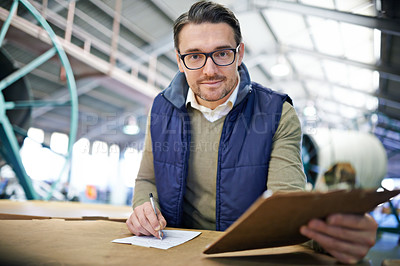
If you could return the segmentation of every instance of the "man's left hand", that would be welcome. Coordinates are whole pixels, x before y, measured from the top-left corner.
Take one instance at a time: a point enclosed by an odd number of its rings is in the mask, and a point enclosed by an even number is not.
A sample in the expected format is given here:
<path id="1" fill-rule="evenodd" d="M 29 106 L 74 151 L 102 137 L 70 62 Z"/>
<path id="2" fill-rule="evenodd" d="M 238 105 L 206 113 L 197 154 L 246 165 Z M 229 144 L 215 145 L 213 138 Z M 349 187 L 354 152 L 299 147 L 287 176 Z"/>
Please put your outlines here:
<path id="1" fill-rule="evenodd" d="M 356 263 L 360 260 L 365 257 L 371 247 L 375 244 L 378 224 L 369 214 L 360 215 L 340 214 L 335 214 L 330 216 L 324 221 L 317 219 L 312 219 L 307 225 L 300 227 L 300 232 L 305 236 L 317 242 L 327 252 L 343 263 Z"/>

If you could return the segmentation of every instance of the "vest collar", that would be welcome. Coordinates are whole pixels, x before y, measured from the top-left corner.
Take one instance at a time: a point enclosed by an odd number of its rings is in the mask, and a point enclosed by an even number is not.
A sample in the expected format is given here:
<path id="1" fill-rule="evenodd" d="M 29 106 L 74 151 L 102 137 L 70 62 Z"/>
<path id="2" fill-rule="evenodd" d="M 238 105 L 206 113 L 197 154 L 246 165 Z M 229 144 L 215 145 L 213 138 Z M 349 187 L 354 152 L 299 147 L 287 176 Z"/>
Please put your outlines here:
<path id="1" fill-rule="evenodd" d="M 162 93 L 166 99 L 179 109 L 186 109 L 185 105 L 186 101 L 186 98 L 189 87 L 185 76 L 183 72 L 178 72 L 173 79 L 169 85 Z M 246 66 L 242 63 L 238 68 L 238 71 L 240 76 L 240 80 L 239 89 L 236 101 L 235 106 L 242 101 L 247 94 L 251 89 L 251 82 L 249 74 Z"/>

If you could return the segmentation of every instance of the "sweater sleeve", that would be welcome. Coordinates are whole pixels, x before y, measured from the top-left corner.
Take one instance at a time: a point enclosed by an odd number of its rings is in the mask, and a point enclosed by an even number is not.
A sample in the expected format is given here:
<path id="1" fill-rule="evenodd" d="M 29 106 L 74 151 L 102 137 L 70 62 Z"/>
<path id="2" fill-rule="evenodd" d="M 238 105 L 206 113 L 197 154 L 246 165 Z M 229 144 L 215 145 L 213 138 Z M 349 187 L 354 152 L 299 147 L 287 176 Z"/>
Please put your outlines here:
<path id="1" fill-rule="evenodd" d="M 284 190 L 288 191 L 301 190 L 305 190 L 306 177 L 304 173 L 301 157 L 301 140 L 302 138 L 300 122 L 294 108 L 289 103 L 285 102 L 283 106 L 281 118 L 278 128 L 274 136 L 267 184 L 267 188 L 273 191 Z M 323 248 L 314 240 L 310 240 L 303 244 L 304 245 L 315 250 L 315 251 L 326 254 Z"/>
<path id="2" fill-rule="evenodd" d="M 284 190 L 286 191 L 301 190 L 305 189 L 306 178 L 303 169 L 301 157 L 301 140 L 302 138 L 300 122 L 294 108 L 289 103 L 285 102 L 283 105 L 281 118 L 277 129 L 274 135 L 268 174 L 267 188 L 272 191 Z"/>
<path id="3" fill-rule="evenodd" d="M 152 148 L 152 144 L 150 130 L 150 113 L 148 117 L 143 151 L 142 158 L 138 174 L 135 182 L 135 186 L 134 190 L 132 207 L 134 208 L 148 201 L 149 201 L 149 193 L 153 193 L 155 201 L 156 207 L 159 208 L 157 191 L 156 186 L 154 170 Z"/>

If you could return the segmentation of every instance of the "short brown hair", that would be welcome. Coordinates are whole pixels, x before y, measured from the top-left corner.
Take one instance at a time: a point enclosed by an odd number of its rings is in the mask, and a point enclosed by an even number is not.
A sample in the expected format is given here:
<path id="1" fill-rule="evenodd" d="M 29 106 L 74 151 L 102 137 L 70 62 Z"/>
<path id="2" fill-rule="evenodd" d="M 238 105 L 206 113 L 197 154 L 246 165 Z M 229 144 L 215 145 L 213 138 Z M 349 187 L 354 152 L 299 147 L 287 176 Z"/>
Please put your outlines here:
<path id="1" fill-rule="evenodd" d="M 234 32 L 234 37 L 236 42 L 236 46 L 240 44 L 242 39 L 239 21 L 235 16 L 232 11 L 225 7 L 219 4 L 209 1 L 199 1 L 191 6 L 190 10 L 184 13 L 179 17 L 175 20 L 173 28 L 174 32 L 174 44 L 176 49 L 179 50 L 179 34 L 183 27 L 184 26 L 190 23 L 198 24 L 205 23 L 226 23 L 231 26 Z"/>

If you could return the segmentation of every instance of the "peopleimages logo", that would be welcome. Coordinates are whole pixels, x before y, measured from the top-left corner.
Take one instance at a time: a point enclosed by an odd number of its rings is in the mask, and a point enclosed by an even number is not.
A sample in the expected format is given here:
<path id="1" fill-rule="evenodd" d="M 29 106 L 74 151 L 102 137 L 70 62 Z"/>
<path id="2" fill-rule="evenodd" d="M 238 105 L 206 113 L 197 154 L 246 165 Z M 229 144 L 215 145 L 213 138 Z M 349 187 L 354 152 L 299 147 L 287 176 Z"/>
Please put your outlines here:
<path id="1" fill-rule="evenodd" d="M 260 135 L 272 132 L 275 132 L 278 127 L 280 121 L 281 115 L 280 113 L 276 113 L 272 114 L 268 113 L 258 113 L 253 115 L 249 119 L 249 116 L 244 114 L 236 115 L 228 114 L 225 118 L 224 124 L 226 124 L 228 120 L 234 123 L 229 123 L 230 127 L 225 129 L 233 132 L 230 133 L 234 134 L 241 131 L 247 132 L 250 131 Z M 190 133 L 191 129 L 191 119 L 193 115 L 189 114 L 180 113 L 176 116 L 180 119 L 180 124 L 172 125 L 171 121 L 172 117 L 162 114 L 153 114 L 151 118 L 151 124 L 154 126 L 160 124 L 162 129 L 160 134 L 175 134 L 181 130 Z M 206 126 L 202 126 L 201 123 L 210 123 L 210 122 L 204 120 L 200 121 L 195 121 L 200 123 L 200 127 L 198 128 L 205 131 L 200 133 L 208 134 Z M 295 115 L 292 119 L 298 119 Z"/>
<path id="2" fill-rule="evenodd" d="M 89 138 L 94 136 L 107 135 L 109 136 L 118 134 L 122 129 L 129 119 L 133 117 L 137 120 L 137 124 L 142 130 L 144 133 L 145 124 L 147 116 L 143 115 L 139 116 L 139 118 L 137 114 L 130 112 L 121 113 L 113 112 L 104 112 L 100 114 L 96 113 L 85 113 L 81 115 L 79 123 L 79 135 L 85 136 Z"/>
<path id="3" fill-rule="evenodd" d="M 103 135 L 114 135 L 118 134 L 128 117 L 135 115 L 131 113 L 125 113 L 121 114 L 114 112 L 100 114 L 94 113 L 86 113 L 82 116 L 81 116 L 79 128 L 79 135 L 89 137 Z M 226 128 L 234 134 L 241 131 L 252 131 L 258 134 L 264 134 L 275 131 L 278 127 L 281 116 L 281 114 L 259 113 L 250 116 L 242 113 L 238 115 L 229 113 L 226 117 L 221 119 L 229 120 L 230 124 L 230 128 Z M 152 115 L 151 120 L 151 124 L 154 125 L 161 123 L 162 127 L 160 134 L 175 134 L 183 130 L 190 133 L 191 129 L 192 114 L 186 113 L 178 113 L 177 115 L 181 123 L 177 125 L 171 126 L 171 117 L 163 114 Z M 140 125 L 144 133 L 145 123 L 147 119 L 144 115 Z M 200 128 L 205 131 L 200 133 L 208 134 L 206 127 L 200 124 Z M 199 121 L 195 123 L 210 123 L 204 119 Z"/>
<path id="4" fill-rule="evenodd" d="M 168 142 L 153 142 L 152 149 L 151 148 L 152 151 L 161 152 L 171 152 L 169 151 L 177 152 L 181 152 L 189 150 L 191 152 L 218 151 L 221 147 L 223 150 L 224 146 L 220 147 L 220 145 L 217 141 L 217 143 L 204 142 L 194 143 L 193 142 L 188 145 L 184 145 L 184 143 L 180 142 L 174 142 L 172 145 Z"/>

